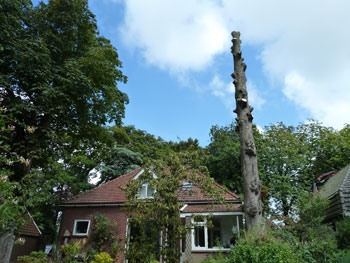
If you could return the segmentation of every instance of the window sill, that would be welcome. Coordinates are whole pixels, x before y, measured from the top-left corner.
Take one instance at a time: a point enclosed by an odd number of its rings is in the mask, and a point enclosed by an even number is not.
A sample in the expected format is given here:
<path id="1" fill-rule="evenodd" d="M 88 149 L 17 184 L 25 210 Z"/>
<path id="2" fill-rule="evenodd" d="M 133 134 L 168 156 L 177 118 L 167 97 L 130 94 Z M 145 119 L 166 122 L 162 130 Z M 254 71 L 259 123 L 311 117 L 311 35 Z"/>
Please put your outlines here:
<path id="1" fill-rule="evenodd" d="M 73 234 L 72 237 L 78 237 L 83 238 L 84 237 L 88 237 L 88 234 Z"/>

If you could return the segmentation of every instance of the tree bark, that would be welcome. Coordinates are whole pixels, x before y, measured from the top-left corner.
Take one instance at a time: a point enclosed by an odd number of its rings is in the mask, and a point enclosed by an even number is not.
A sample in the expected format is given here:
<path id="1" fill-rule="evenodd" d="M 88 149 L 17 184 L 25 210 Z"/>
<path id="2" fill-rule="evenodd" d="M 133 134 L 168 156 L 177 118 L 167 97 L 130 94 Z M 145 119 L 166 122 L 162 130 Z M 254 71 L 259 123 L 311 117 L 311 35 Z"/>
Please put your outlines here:
<path id="1" fill-rule="evenodd" d="M 12 251 L 13 245 L 14 245 L 15 237 L 13 229 L 7 231 L 1 236 L 0 237 L 0 263 L 9 263 Z"/>
<path id="2" fill-rule="evenodd" d="M 264 220 L 263 213 L 263 208 L 261 198 L 261 185 L 258 172 L 257 155 L 253 132 L 252 123 L 253 117 L 252 113 L 253 109 L 248 103 L 248 95 L 246 87 L 246 78 L 245 74 L 246 66 L 243 59 L 240 47 L 241 43 L 240 36 L 240 32 L 232 32 L 232 41 L 233 45 L 231 50 L 234 58 L 234 71 L 231 76 L 234 78 L 236 106 L 234 111 L 237 115 L 237 128 L 240 135 L 241 170 L 243 178 L 244 200 L 244 209 L 246 220 L 246 226 L 248 230 L 254 227 L 261 228 Z"/>

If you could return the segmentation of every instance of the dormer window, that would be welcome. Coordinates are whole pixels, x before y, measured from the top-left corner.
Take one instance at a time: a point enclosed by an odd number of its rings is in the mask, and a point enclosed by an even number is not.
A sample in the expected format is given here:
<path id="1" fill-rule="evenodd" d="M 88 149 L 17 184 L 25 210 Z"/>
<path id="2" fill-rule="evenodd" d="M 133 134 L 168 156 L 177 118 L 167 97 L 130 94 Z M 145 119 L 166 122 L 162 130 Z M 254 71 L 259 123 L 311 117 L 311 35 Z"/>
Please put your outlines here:
<path id="1" fill-rule="evenodd" d="M 185 191 L 188 190 L 192 190 L 193 184 L 191 182 L 185 181 L 182 183 L 182 185 L 181 189 Z"/>
<path id="2" fill-rule="evenodd" d="M 141 187 L 140 191 L 139 192 L 139 197 L 142 198 L 153 198 L 153 195 L 155 191 L 151 186 L 149 183 L 150 182 L 144 182 Z"/>

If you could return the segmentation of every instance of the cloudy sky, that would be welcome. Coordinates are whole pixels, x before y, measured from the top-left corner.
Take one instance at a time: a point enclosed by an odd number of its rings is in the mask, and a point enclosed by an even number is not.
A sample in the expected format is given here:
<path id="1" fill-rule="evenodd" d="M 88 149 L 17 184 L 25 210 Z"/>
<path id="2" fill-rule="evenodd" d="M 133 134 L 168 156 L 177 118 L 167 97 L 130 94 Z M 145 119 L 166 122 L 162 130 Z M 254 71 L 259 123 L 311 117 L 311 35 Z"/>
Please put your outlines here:
<path id="1" fill-rule="evenodd" d="M 233 0 L 89 0 L 90 9 L 96 15 L 101 35 L 109 38 L 118 49 L 124 72 L 129 78 L 128 84 L 120 87 L 129 95 L 130 102 L 126 110 L 125 124 L 132 124 L 139 128 L 168 140 L 186 139 L 190 137 L 199 139 L 202 146 L 209 143 L 209 132 L 212 125 L 226 125 L 234 121 L 234 89 L 230 75 L 233 70 L 232 56 L 230 52 L 231 31 L 240 31 L 243 43 L 242 50 L 247 65 L 248 93 L 250 102 L 254 107 L 254 123 L 261 127 L 281 121 L 287 124 L 296 125 L 311 118 L 338 129 L 343 127 L 344 123 L 350 123 L 350 28 L 350 1 L 346 0 L 265 0 L 253 0 L 249 1 Z"/>

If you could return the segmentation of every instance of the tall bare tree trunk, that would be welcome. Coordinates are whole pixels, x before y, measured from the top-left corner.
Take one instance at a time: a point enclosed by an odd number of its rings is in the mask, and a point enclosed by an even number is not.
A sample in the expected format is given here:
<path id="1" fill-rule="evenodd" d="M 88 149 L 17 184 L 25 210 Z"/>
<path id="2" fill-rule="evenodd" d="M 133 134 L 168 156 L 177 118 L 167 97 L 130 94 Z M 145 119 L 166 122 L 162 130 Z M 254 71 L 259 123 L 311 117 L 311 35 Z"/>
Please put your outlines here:
<path id="1" fill-rule="evenodd" d="M 253 108 L 248 103 L 248 95 L 246 87 L 246 75 L 245 77 L 246 64 L 244 63 L 240 47 L 241 43 L 240 36 L 240 32 L 232 32 L 232 44 L 233 42 L 232 51 L 234 59 L 234 72 L 231 74 L 234 80 L 235 90 L 236 108 L 234 111 L 237 115 L 237 126 L 240 136 L 240 148 L 244 195 L 244 208 L 246 220 L 246 226 L 248 230 L 255 226 L 260 228 L 264 219 L 263 214 L 263 208 L 261 198 L 261 185 L 258 172 L 257 155 L 252 126 L 253 115 L 252 114 Z"/>
<path id="2" fill-rule="evenodd" d="M 0 237 L 0 263 L 8 263 L 10 260 L 11 255 L 13 246 L 14 245 L 15 237 L 13 229 L 11 229 L 7 231 L 1 236 Z"/>

